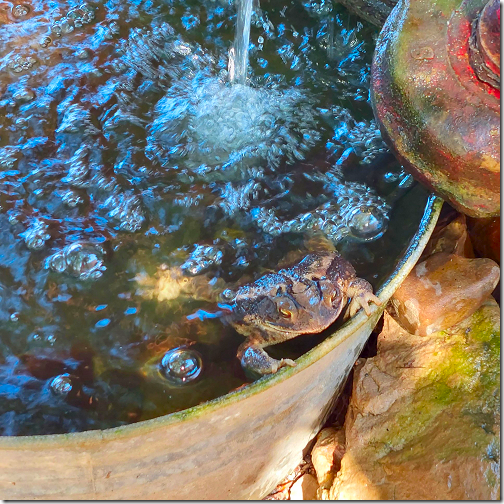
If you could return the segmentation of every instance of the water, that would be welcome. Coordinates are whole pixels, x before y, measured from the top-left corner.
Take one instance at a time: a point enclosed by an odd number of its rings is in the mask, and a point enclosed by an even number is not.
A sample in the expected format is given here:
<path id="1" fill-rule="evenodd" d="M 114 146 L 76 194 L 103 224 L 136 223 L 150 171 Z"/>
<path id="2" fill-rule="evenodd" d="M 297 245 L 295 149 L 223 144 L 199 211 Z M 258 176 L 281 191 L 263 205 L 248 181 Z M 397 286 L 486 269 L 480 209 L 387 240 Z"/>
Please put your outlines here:
<path id="1" fill-rule="evenodd" d="M 253 4 L 253 0 L 238 0 L 237 13 L 236 32 L 234 45 L 230 51 L 230 56 L 228 66 L 230 81 L 237 84 L 245 85 L 247 76 L 248 64 L 248 57 L 250 38 L 250 31 L 252 11 Z"/>
<path id="2" fill-rule="evenodd" d="M 246 81 L 230 83 L 228 61 L 237 22 L 236 5 L 220 0 L 179 0 L 143 2 L 67 2 L 38 0 L 28 3 L 3 2 L 0 6 L 0 433 L 4 435 L 48 434 L 118 426 L 176 411 L 221 395 L 247 382 L 235 353 L 243 338 L 220 320 L 218 304 L 239 287 L 327 239 L 354 263 L 359 273 L 378 286 L 414 233 L 424 200 L 405 173 L 387 155 L 369 107 L 369 69 L 376 30 L 329 3 L 286 3 L 276 0 L 251 10 L 249 65 L 243 65 Z M 293 359 L 312 346 L 320 336 L 301 338 L 272 351 Z M 179 359 L 168 366 L 162 360 L 175 352 Z"/>

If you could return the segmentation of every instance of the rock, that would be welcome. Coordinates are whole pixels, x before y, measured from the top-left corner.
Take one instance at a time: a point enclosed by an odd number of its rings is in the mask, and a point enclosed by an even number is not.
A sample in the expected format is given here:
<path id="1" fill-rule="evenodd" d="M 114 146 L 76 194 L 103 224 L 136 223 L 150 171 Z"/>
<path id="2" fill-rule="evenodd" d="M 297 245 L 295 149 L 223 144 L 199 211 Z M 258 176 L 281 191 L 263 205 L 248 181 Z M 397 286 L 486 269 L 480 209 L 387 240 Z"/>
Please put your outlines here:
<path id="1" fill-rule="evenodd" d="M 492 292 L 499 281 L 500 273 L 499 267 L 494 261 L 485 258 L 475 259 L 469 259 L 453 254 L 437 253 L 417 265 L 408 276 L 392 298 L 390 303 L 391 311 L 398 322 L 411 333 L 423 336 L 448 328 L 460 322 L 476 311 Z"/>
<path id="2" fill-rule="evenodd" d="M 491 297 L 472 315 L 448 332 L 437 332 L 425 337 L 410 334 L 400 327 L 389 314 L 385 313 L 383 330 L 378 338 L 378 354 L 355 369 L 354 388 L 345 424 L 346 448 L 340 470 L 328 495 L 329 499 L 434 500 L 483 500 L 498 499 L 500 494 L 500 406 L 500 309 Z"/>
<path id="3" fill-rule="evenodd" d="M 481 219 L 468 219 L 468 226 L 470 235 L 475 249 L 480 256 L 490 258 L 500 264 L 500 217 L 495 218 Z"/>
<path id="4" fill-rule="evenodd" d="M 314 446 L 311 453 L 311 460 L 316 473 L 318 484 L 322 487 L 330 486 L 336 472 L 340 469 L 341 461 L 345 451 L 345 443 L 344 432 L 342 429 L 338 430 L 330 427 L 322 430 L 318 435 Z"/>
<path id="5" fill-rule="evenodd" d="M 317 496 L 318 483 L 316 478 L 313 475 L 306 473 L 296 480 L 292 486 L 290 490 L 290 500 L 316 500 Z"/>
<path id="6" fill-rule="evenodd" d="M 439 220 L 427 245 L 422 254 L 422 260 L 435 253 L 443 252 L 471 258 L 475 258 L 473 247 L 468 232 L 466 215 L 455 213 L 456 217 L 451 220 L 448 224 L 444 224 Z"/>

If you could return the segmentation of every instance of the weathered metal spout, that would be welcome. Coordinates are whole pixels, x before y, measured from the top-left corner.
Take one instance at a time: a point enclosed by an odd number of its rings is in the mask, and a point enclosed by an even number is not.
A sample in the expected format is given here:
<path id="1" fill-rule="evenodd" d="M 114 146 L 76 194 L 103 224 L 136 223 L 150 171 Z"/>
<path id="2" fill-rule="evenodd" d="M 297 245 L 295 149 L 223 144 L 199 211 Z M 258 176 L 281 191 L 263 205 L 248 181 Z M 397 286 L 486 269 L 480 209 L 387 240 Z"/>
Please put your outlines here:
<path id="1" fill-rule="evenodd" d="M 487 217 L 500 215 L 500 4 L 497 0 L 415 0 L 401 0 L 390 14 L 377 42 L 372 68 L 371 82 L 373 107 L 383 135 L 399 158 L 415 177 L 449 202 L 460 211 L 474 217 Z"/>
<path id="2" fill-rule="evenodd" d="M 478 17 L 474 20 L 472 33 L 470 43 L 470 62 L 479 79 L 491 85 L 496 89 L 500 89 L 500 4 L 499 0 L 490 0 L 483 9 Z"/>

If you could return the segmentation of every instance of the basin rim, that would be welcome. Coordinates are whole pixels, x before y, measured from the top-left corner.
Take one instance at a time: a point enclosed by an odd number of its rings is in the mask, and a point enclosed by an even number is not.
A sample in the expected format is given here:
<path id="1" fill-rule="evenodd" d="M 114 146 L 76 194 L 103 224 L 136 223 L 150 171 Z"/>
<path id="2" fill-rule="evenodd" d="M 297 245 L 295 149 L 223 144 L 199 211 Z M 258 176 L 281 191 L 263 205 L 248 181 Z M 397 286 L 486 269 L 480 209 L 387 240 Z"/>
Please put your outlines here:
<path id="1" fill-rule="evenodd" d="M 313 364 L 355 333 L 367 323 L 368 317 L 361 309 L 358 314 L 350 319 L 322 342 L 296 360 L 296 366 L 283 368 L 273 375 L 263 377 L 239 390 L 231 392 L 189 408 L 151 419 L 116 427 L 61 434 L 14 436 L 0 436 L 0 449 L 30 449 L 34 446 L 51 445 L 63 448 L 69 444 L 75 444 L 132 437 L 136 434 L 157 430 L 161 427 L 194 419 L 236 402 L 243 400 L 283 381 Z M 415 265 L 424 249 L 436 224 L 443 201 L 440 197 L 430 194 L 427 199 L 423 215 L 417 230 L 404 253 L 392 272 L 378 290 L 377 295 L 382 302 L 382 307 L 374 306 L 370 307 L 372 314 L 383 310 L 387 302 Z"/>

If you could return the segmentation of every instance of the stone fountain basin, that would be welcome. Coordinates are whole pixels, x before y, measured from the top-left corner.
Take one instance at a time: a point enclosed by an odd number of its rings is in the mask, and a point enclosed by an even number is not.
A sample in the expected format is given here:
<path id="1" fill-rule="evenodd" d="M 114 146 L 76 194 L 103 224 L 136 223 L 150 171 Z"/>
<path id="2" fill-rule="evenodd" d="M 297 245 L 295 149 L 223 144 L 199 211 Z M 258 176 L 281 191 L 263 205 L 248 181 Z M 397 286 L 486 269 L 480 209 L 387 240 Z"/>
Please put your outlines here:
<path id="1" fill-rule="evenodd" d="M 442 202 L 439 198 L 426 194 L 424 211 L 416 232 L 402 256 L 397 259 L 394 270 L 377 291 L 383 306 L 373 307 L 370 318 L 361 311 L 321 343 L 298 359 L 296 368 L 284 368 L 274 375 L 263 378 L 237 391 L 188 409 L 154 419 L 116 428 L 67 434 L 0 438 L 0 499 L 112 499 L 145 500 L 152 499 L 189 500 L 262 499 L 302 460 L 302 451 L 322 426 L 355 362 L 389 299 L 417 262 L 437 221 Z"/>

